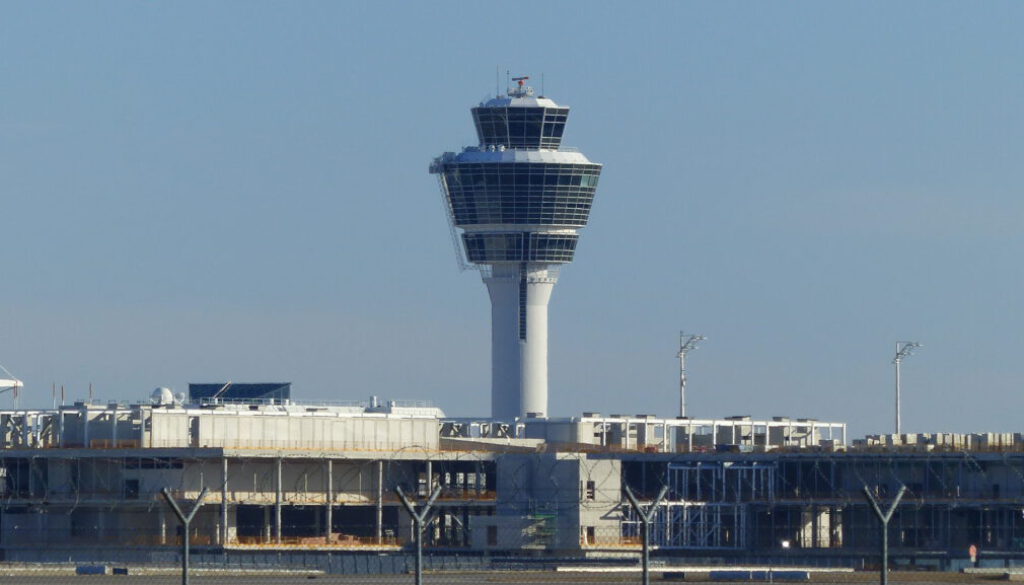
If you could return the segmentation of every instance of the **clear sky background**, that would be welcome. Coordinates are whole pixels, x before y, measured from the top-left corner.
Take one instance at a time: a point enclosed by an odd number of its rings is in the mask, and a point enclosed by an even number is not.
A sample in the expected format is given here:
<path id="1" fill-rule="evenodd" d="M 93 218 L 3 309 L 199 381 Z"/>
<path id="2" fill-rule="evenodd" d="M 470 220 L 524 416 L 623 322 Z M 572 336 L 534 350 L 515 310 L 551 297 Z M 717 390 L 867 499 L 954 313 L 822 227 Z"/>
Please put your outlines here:
<path id="1" fill-rule="evenodd" d="M 476 272 L 458 272 L 435 178 L 426 171 L 433 156 L 476 143 L 469 108 L 495 92 L 495 68 L 545 79 L 545 94 L 572 109 L 565 141 L 606 166 L 575 263 L 564 269 L 550 307 L 551 412 L 561 417 L 586 411 L 674 415 L 678 407 L 676 344 L 680 328 L 709 337 L 689 359 L 689 409 L 692 416 L 796 416 L 849 422 L 853 436 L 893 430 L 893 343 L 908 338 L 926 346 L 904 364 L 905 431 L 1021 431 L 1024 377 L 1021 255 L 1024 251 L 1024 3 L 876 2 L 695 3 L 517 2 L 137 2 L 0 2 L 0 362 L 27 383 L 22 406 L 49 406 L 52 384 L 65 385 L 69 399 L 85 396 L 90 381 L 102 399 L 142 400 L 158 385 L 185 391 L 188 382 L 292 381 L 298 398 L 356 400 L 370 396 L 432 400 L 453 416 L 489 413 L 489 300 Z"/>

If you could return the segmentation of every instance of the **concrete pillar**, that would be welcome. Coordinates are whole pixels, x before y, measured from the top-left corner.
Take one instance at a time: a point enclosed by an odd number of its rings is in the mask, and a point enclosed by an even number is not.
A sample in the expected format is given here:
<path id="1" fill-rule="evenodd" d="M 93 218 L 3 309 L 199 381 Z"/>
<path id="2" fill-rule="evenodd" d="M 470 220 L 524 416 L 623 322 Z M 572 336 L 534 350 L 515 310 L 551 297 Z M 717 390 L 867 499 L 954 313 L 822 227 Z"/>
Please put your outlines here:
<path id="1" fill-rule="evenodd" d="M 377 461 L 377 478 L 376 519 L 375 526 L 377 543 L 381 545 L 383 536 L 383 530 L 382 526 L 383 518 L 383 460 Z"/>
<path id="2" fill-rule="evenodd" d="M 167 545 L 167 523 L 166 512 L 163 505 L 158 508 L 158 530 L 159 544 L 163 545 Z"/>
<path id="3" fill-rule="evenodd" d="M 483 279 L 487 287 L 491 302 L 492 332 L 491 360 L 492 370 L 491 403 L 492 417 L 500 421 L 511 422 L 519 415 L 521 378 L 520 366 L 519 327 L 519 297 L 518 292 L 519 280 L 518 267 L 499 268 L 495 266 L 490 276 Z"/>
<path id="4" fill-rule="evenodd" d="M 527 290 L 526 298 L 527 332 L 525 343 L 521 344 L 522 381 L 520 415 L 525 417 L 529 413 L 538 413 L 545 418 L 548 413 L 548 307 L 554 285 L 557 281 L 556 272 L 549 273 L 547 266 L 529 264 L 525 278 Z"/>
<path id="5" fill-rule="evenodd" d="M 222 546 L 227 544 L 229 539 L 228 528 L 228 460 L 225 456 L 222 460 L 222 483 L 221 496 L 222 500 L 221 505 L 221 519 L 220 542 Z"/>
<path id="6" fill-rule="evenodd" d="M 527 263 L 494 265 L 490 274 L 484 278 L 492 304 L 492 417 L 505 422 L 534 413 L 546 418 L 548 407 L 548 306 L 557 275 L 544 264 Z"/>
<path id="7" fill-rule="evenodd" d="M 275 486 L 275 506 L 274 508 L 275 520 L 274 524 L 275 528 L 275 542 L 280 545 L 282 541 L 282 509 L 283 499 L 282 486 L 283 482 L 282 473 L 282 458 L 278 457 L 276 461 Z"/>
<path id="8" fill-rule="evenodd" d="M 89 411 L 87 407 L 83 406 L 79 412 L 82 418 L 83 426 L 83 441 L 85 449 L 90 447 L 89 422 Z"/>
<path id="9" fill-rule="evenodd" d="M 116 406 L 114 406 L 111 413 L 112 432 L 111 434 L 112 440 L 111 442 L 112 448 L 117 448 L 117 428 L 118 410 Z"/>
<path id="10" fill-rule="evenodd" d="M 330 544 L 332 540 L 333 512 L 334 493 L 333 492 L 333 461 L 330 459 L 326 459 L 326 515 L 325 538 L 327 543 Z"/>
<path id="11" fill-rule="evenodd" d="M 140 448 L 144 448 L 148 446 L 146 440 L 146 424 L 147 418 L 151 418 L 151 411 L 143 407 L 139 408 L 140 421 L 139 434 L 138 439 Z"/>
<path id="12" fill-rule="evenodd" d="M 831 508 L 830 513 L 830 519 L 829 523 L 831 531 L 829 545 L 833 548 L 839 548 L 843 547 L 842 528 L 842 508 Z"/>

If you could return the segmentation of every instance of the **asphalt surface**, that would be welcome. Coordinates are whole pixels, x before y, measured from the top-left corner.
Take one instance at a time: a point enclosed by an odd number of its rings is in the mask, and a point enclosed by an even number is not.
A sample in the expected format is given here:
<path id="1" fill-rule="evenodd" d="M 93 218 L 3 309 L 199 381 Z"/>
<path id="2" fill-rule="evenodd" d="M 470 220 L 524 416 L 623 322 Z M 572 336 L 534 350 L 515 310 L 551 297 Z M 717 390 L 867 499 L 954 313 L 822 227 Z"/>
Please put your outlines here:
<path id="1" fill-rule="evenodd" d="M 641 573 L 567 573 L 513 571 L 488 573 L 429 573 L 424 575 L 424 585 L 479 585 L 483 584 L 564 585 L 583 583 L 616 584 L 641 584 Z M 414 575 L 328 575 L 312 573 L 304 574 L 293 573 L 285 575 L 255 575 L 195 574 L 189 578 L 192 585 L 415 585 Z M 52 575 L 6 573 L 0 576 L 0 583 L 16 583 L 28 585 L 65 585 L 69 584 L 88 585 L 177 585 L 182 582 L 180 575 L 135 575 L 81 576 L 68 574 Z M 916 573 L 890 573 L 889 583 L 893 585 L 907 585 L 991 583 L 1001 579 L 1002 575 L 968 575 L 957 573 Z M 812 573 L 810 584 L 857 583 L 879 583 L 879 574 L 872 572 L 850 573 Z M 691 572 L 686 575 L 686 583 L 724 583 L 708 581 L 706 572 Z M 651 576 L 652 585 L 681 582 L 676 580 L 663 580 L 660 573 L 654 572 Z"/>

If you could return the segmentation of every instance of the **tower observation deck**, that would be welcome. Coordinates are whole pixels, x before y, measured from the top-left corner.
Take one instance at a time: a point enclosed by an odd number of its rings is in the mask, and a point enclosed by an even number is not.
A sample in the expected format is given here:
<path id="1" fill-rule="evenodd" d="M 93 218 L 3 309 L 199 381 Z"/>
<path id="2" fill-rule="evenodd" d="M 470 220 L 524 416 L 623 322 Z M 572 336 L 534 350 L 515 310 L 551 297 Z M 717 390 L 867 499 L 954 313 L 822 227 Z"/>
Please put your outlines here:
<path id="1" fill-rule="evenodd" d="M 505 421 L 529 416 L 544 417 L 548 416 L 547 308 L 560 265 L 572 261 L 578 240 L 578 230 L 587 223 L 602 167 L 574 149 L 563 149 L 561 142 L 569 110 L 548 98 L 537 95 L 518 78 L 518 87 L 471 109 L 480 144 L 457 153 L 447 152 L 433 161 L 429 171 L 438 176 L 452 224 L 459 229 L 466 260 L 480 268 L 492 303 L 492 418 Z"/>

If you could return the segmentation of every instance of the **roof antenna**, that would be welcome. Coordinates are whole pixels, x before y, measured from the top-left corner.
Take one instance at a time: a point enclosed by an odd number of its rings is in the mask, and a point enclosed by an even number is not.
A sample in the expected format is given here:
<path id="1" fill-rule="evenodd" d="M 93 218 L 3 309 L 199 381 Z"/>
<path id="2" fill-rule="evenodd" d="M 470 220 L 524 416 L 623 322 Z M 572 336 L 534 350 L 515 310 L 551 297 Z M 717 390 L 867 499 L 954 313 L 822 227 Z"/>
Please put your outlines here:
<path id="1" fill-rule="evenodd" d="M 545 76 L 544 78 L 544 74 L 542 71 L 541 78 L 541 95 L 542 99 L 545 95 L 544 84 Z"/>
<path id="2" fill-rule="evenodd" d="M 220 398 L 223 393 L 228 390 L 228 388 L 234 383 L 231 381 L 229 381 L 221 387 L 211 398 L 214 400 Z"/>
<path id="3" fill-rule="evenodd" d="M 506 93 L 508 93 L 510 89 L 510 70 L 506 70 Z"/>
<path id="4" fill-rule="evenodd" d="M 532 88 L 524 87 L 525 81 L 529 79 L 528 75 L 520 77 L 512 78 L 512 81 L 517 81 L 517 89 L 508 91 L 510 96 L 521 97 L 529 95 L 533 95 Z"/>
<path id="5" fill-rule="evenodd" d="M 499 65 L 496 65 L 495 74 L 495 96 L 500 98 L 500 70 Z"/>

